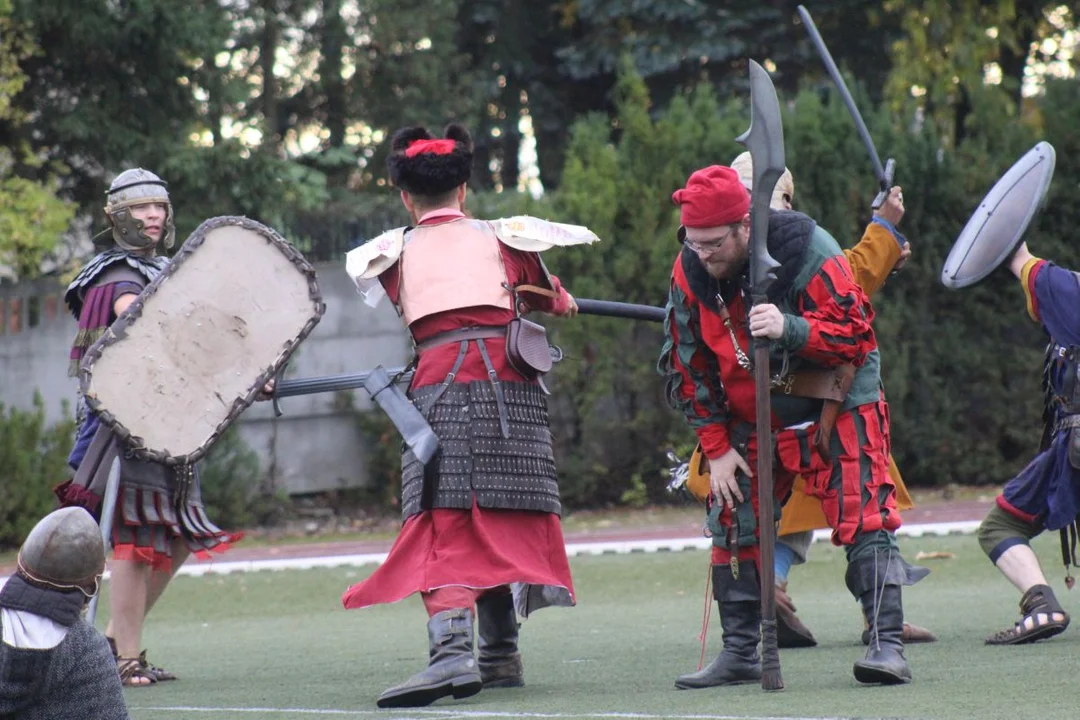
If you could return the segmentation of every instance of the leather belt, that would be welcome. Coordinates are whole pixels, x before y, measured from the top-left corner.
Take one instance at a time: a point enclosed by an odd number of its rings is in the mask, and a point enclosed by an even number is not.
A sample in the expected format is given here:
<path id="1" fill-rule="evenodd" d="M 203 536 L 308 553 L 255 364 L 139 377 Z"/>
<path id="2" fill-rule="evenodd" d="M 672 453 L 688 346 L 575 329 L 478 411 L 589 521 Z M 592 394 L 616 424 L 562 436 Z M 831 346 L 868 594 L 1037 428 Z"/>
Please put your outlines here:
<path id="1" fill-rule="evenodd" d="M 418 353 L 440 345 L 458 342 L 491 338 L 506 338 L 506 326 L 476 326 L 456 329 L 437 334 L 415 345 Z"/>
<path id="2" fill-rule="evenodd" d="M 841 403 L 845 401 L 854 377 L 854 366 L 847 364 L 828 370 L 809 370 L 787 374 L 772 390 L 773 393 L 779 393 L 802 397 L 836 401 Z"/>
<path id="3" fill-rule="evenodd" d="M 820 456 L 827 462 L 831 462 L 830 440 L 833 429 L 854 379 L 856 368 L 851 364 L 844 364 L 829 370 L 818 371 L 810 370 L 788 374 L 771 392 L 781 393 L 824 400 L 818 427 L 813 440 Z"/>

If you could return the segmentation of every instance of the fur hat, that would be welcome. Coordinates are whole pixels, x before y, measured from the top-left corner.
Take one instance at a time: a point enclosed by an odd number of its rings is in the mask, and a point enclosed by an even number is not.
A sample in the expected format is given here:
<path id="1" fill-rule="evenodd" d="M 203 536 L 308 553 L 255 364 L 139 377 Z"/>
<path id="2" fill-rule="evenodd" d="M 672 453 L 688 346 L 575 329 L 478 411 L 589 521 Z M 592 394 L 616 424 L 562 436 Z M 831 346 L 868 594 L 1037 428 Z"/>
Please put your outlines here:
<path id="1" fill-rule="evenodd" d="M 444 138 L 437 138 L 423 126 L 412 126 L 400 129 L 391 138 L 391 151 L 386 160 L 391 181 L 394 186 L 411 194 L 430 197 L 442 195 L 467 182 L 471 176 L 473 153 L 473 142 L 469 133 L 462 125 L 450 124 L 444 129 Z"/>

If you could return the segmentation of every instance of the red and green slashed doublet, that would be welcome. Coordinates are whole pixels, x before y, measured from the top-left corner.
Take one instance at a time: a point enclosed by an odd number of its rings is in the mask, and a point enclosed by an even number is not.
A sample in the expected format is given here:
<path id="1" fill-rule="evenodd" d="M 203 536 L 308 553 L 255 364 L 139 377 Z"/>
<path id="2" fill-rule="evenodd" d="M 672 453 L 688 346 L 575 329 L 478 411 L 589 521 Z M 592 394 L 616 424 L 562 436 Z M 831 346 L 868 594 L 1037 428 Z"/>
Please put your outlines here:
<path id="1" fill-rule="evenodd" d="M 892 484 L 888 477 L 888 410 L 881 393 L 879 357 L 871 323 L 874 313 L 865 292 L 855 283 L 849 266 L 833 237 L 801 213 L 774 211 L 770 217 L 769 251 L 781 264 L 769 298 L 785 315 L 785 335 L 773 342 L 771 369 L 774 375 L 781 371 L 786 353 L 789 372 L 829 368 L 848 363 L 857 366 L 856 376 L 831 437 L 833 462 L 826 464 L 812 446 L 822 401 L 773 393 L 771 425 L 777 430 L 777 495 L 784 500 L 796 473 L 807 478 L 807 492 L 821 499 L 837 544 L 851 544 L 859 533 L 899 527 Z M 754 377 L 741 365 L 731 333 L 724 322 L 717 296 L 726 304 L 735 338 L 742 352 L 751 356 L 744 280 L 719 282 L 709 276 L 696 254 L 684 249 L 673 269 L 665 326 L 667 338 L 658 369 L 667 379 L 668 403 L 683 412 L 694 429 L 707 457 L 720 457 L 743 438 L 751 467 L 756 461 Z M 739 518 L 739 536 L 756 538 L 756 481 L 744 479 L 754 501 L 741 511 L 753 515 Z M 731 520 L 726 509 L 718 520 L 729 529 Z"/>

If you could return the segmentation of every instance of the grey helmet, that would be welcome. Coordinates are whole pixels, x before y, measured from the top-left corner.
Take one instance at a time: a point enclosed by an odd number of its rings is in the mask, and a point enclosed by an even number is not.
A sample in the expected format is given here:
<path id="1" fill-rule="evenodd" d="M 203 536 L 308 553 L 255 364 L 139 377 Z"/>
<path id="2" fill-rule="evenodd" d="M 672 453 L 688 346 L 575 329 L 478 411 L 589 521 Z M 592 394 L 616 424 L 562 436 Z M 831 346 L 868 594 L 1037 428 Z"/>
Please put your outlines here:
<path id="1" fill-rule="evenodd" d="M 114 240 L 125 250 L 143 251 L 153 247 L 157 242 L 143 233 L 143 223 L 132 216 L 129 209 L 135 206 L 152 203 L 163 203 L 166 207 L 166 217 L 163 230 L 162 241 L 166 249 L 172 248 L 175 240 L 174 215 L 165 181 L 155 174 L 142 168 L 127 169 L 117 175 L 106 194 L 107 200 L 104 210 L 110 221 Z"/>
<path id="2" fill-rule="evenodd" d="M 88 511 L 80 507 L 69 507 L 52 512 L 37 523 L 27 537 L 18 554 L 17 573 L 30 584 L 45 589 L 63 591 L 79 590 L 89 599 L 97 592 L 100 579 L 105 569 L 105 548 L 100 528 Z"/>

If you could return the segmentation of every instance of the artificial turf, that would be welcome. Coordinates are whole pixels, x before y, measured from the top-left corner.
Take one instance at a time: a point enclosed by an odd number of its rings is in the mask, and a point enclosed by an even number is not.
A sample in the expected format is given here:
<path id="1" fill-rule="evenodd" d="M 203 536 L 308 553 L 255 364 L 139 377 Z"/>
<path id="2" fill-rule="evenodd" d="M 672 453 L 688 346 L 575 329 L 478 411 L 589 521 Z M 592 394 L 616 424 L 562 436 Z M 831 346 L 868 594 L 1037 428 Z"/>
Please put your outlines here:
<path id="1" fill-rule="evenodd" d="M 374 707 L 378 693 L 424 667 L 427 655 L 426 617 L 418 599 L 359 611 L 343 611 L 339 598 L 346 586 L 364 577 L 372 568 L 270 572 L 178 578 L 151 615 L 143 637 L 151 660 L 178 674 L 181 680 L 125 691 L 134 719 L 381 717 L 389 718 L 533 716 L 563 719 L 634 716 L 684 718 L 789 718 L 886 717 L 960 719 L 1077 717 L 1075 682 L 1080 673 L 1080 632 L 1076 628 L 1050 640 L 1026 646 L 989 647 L 983 638 L 1016 620 L 1019 593 L 989 564 L 970 535 L 902 540 L 907 560 L 933 568 L 930 577 L 904 593 L 907 618 L 936 632 L 940 641 L 906 649 L 915 682 L 897 687 L 860 687 L 852 676 L 852 663 L 862 656 L 860 613 L 843 585 L 843 552 L 824 543 L 814 545 L 808 564 L 792 570 L 789 589 L 803 619 L 820 640 L 818 648 L 781 651 L 785 690 L 768 694 L 755 685 L 676 692 L 673 678 L 697 668 L 708 553 L 699 551 L 573 558 L 578 607 L 545 609 L 522 623 L 521 643 L 527 684 L 523 689 L 485 691 L 463 701 L 444 700 L 424 709 L 382 712 Z M 1066 610 L 1077 610 L 1077 600 L 1064 589 L 1056 535 L 1039 538 L 1034 545 Z M 720 624 L 714 608 L 708 636 L 707 663 L 721 647 Z M 951 553 L 952 558 L 915 561 L 919 551 Z M 103 601 L 98 625 L 104 625 L 108 603 Z"/>

